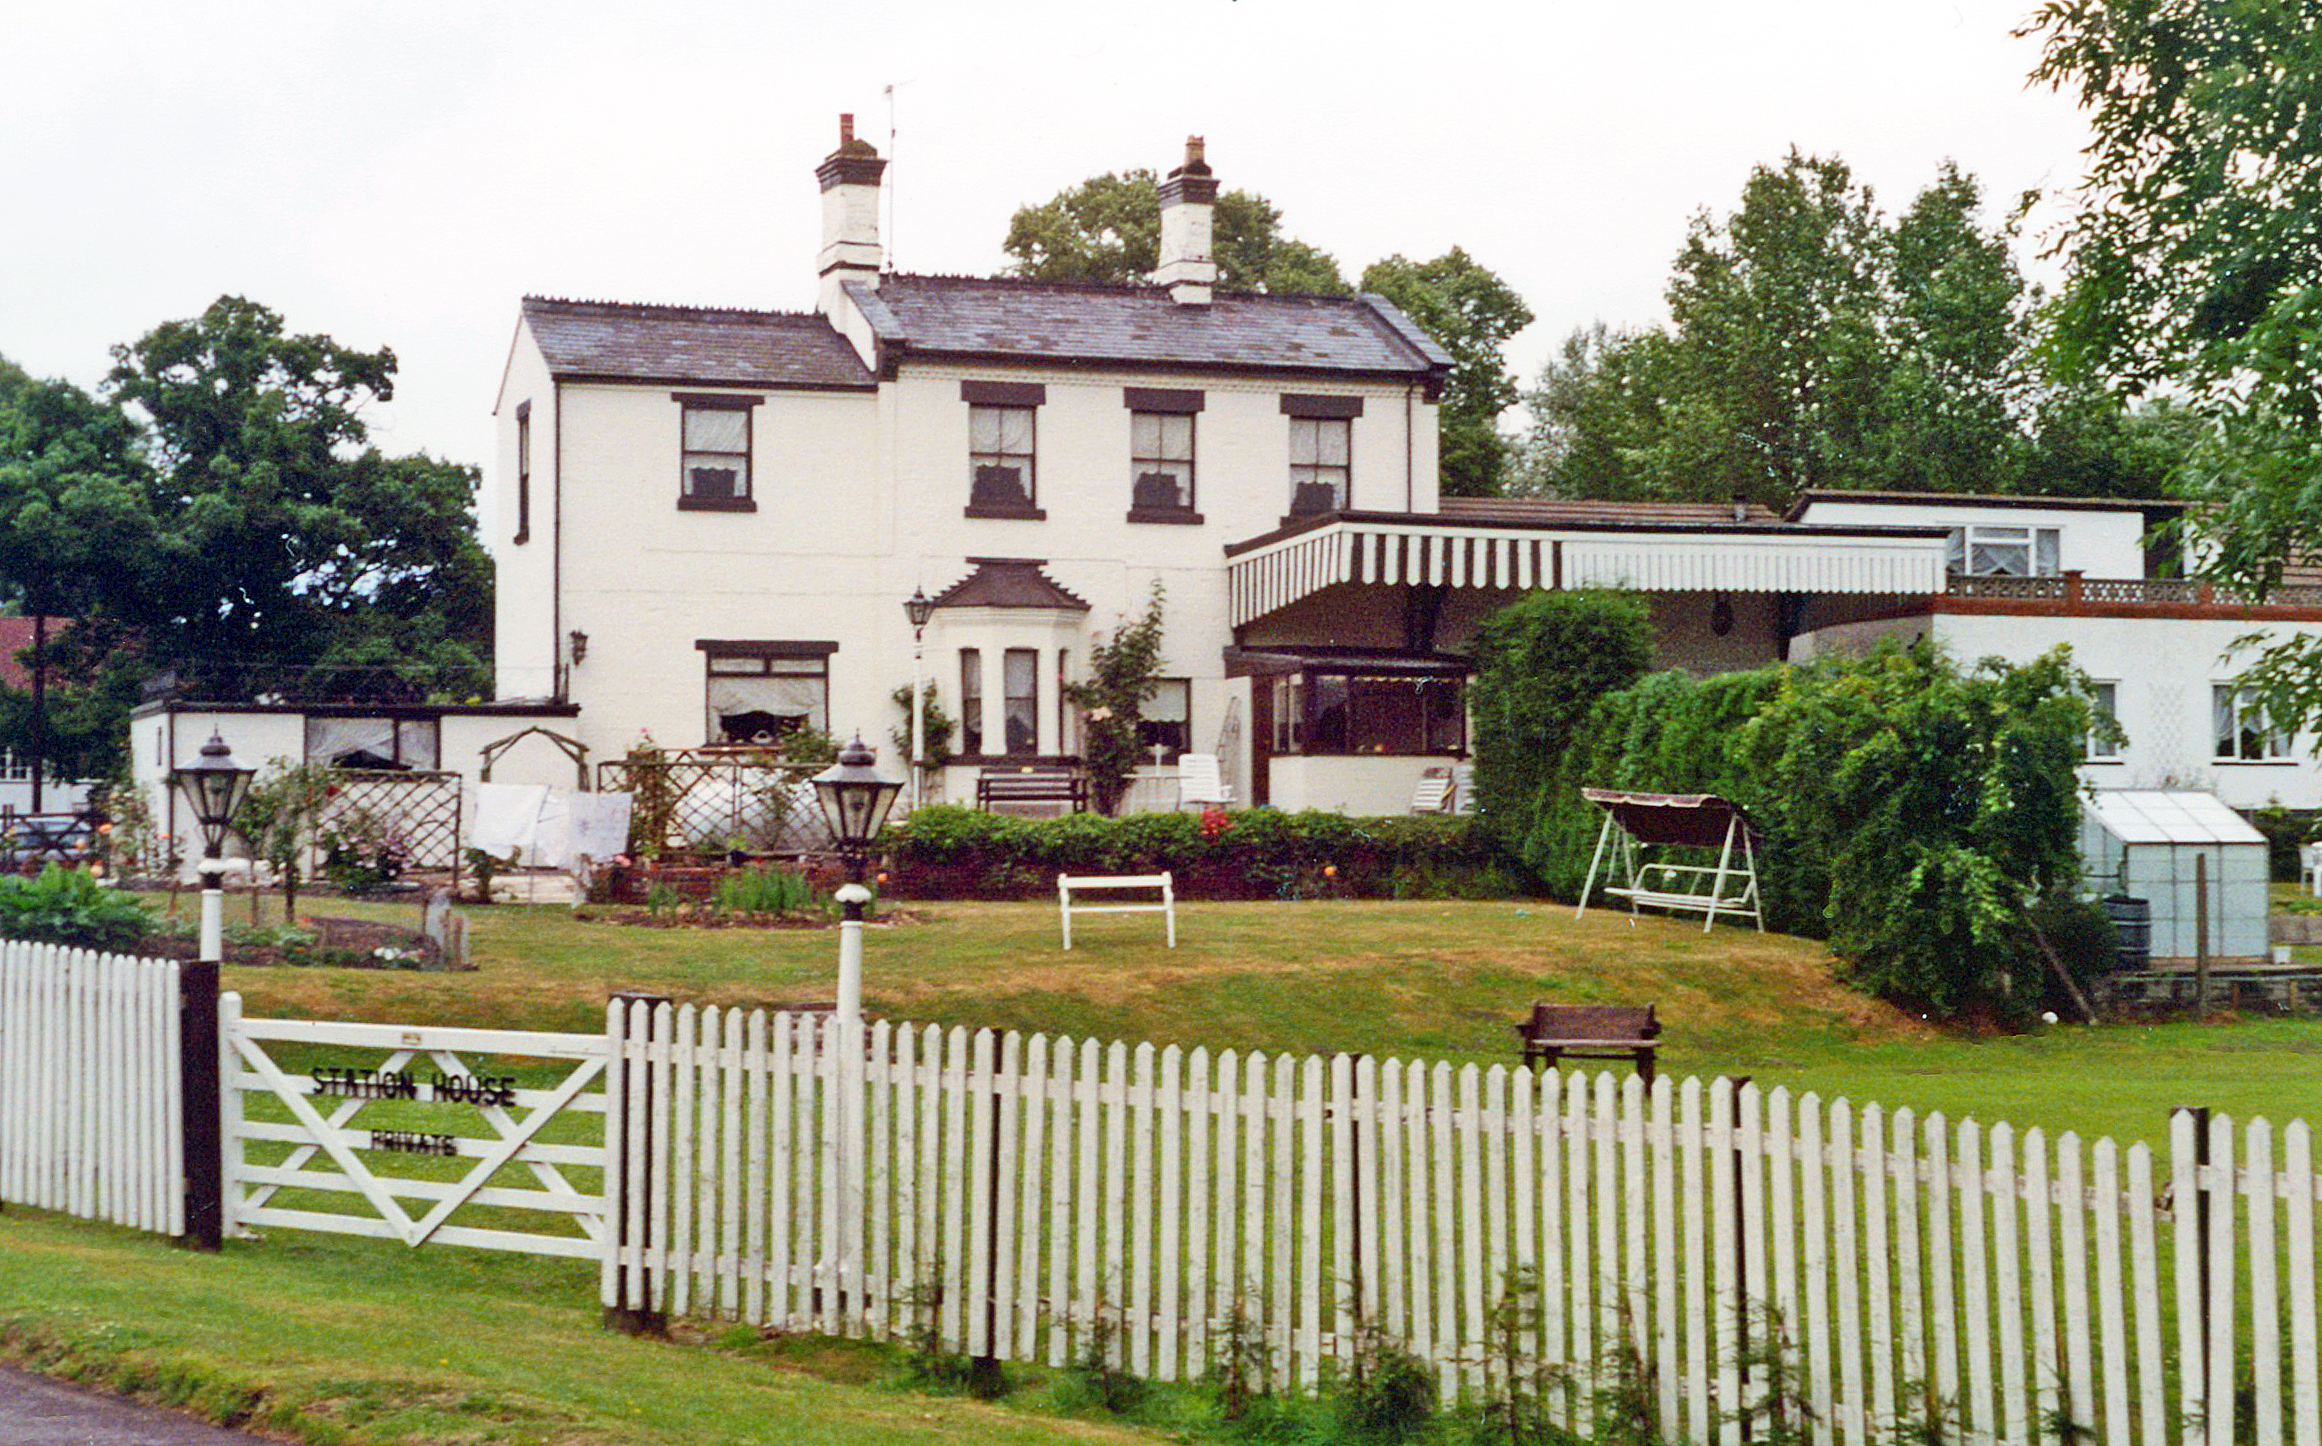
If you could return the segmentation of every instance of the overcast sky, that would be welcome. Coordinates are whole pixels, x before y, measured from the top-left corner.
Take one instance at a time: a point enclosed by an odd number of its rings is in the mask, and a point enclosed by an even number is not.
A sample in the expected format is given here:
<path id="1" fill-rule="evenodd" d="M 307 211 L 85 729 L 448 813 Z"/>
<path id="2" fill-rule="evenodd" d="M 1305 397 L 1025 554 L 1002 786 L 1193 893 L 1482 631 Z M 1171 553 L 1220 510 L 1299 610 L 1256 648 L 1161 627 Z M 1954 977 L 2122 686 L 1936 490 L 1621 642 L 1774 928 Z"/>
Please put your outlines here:
<path id="1" fill-rule="evenodd" d="M 112 345 L 236 292 L 353 346 L 392 346 L 402 364 L 396 400 L 371 418 L 382 446 L 480 463 L 488 454 L 494 391 L 523 293 L 801 310 L 812 303 L 820 202 L 811 170 L 835 145 L 838 112 L 892 156 L 892 260 L 907 271 L 994 272 L 1010 212 L 1102 171 L 1175 164 L 1187 133 L 1203 134 L 1220 182 L 1269 196 L 1291 234 L 1334 253 L 1349 276 L 1390 252 L 1421 259 L 1458 244 L 1510 281 L 1541 318 L 1511 350 L 1526 384 L 1573 326 L 1659 320 L 1669 264 L 1696 209 L 1729 210 L 1750 167 L 1797 147 L 1842 155 L 1898 210 L 1948 155 L 1984 180 L 1994 213 L 2027 186 L 2064 194 L 2077 182 L 2085 128 L 2071 100 L 2026 85 L 2037 45 L 2010 37 L 2034 0 L 1564 0 L 1496 4 L 1175 0 L 1171 3 L 686 3 L 238 4 L 18 2 L 1 8 L 0 352 L 35 373 L 97 383 Z M 2034 227 L 2064 215 L 2061 195 Z"/>

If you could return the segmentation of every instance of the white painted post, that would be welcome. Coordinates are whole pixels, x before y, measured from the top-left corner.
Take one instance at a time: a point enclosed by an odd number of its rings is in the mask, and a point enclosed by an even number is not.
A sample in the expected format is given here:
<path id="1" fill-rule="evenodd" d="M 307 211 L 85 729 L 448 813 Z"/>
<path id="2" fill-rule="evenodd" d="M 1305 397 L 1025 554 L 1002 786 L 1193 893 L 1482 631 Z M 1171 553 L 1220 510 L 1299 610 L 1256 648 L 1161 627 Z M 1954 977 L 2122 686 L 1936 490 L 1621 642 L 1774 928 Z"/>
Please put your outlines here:
<path id="1" fill-rule="evenodd" d="M 1047 1164 L 1047 1125 L 1053 1102 L 1051 1098 L 1050 1039 L 1036 1033 L 1026 1044 L 1021 1152 L 1022 1177 L 1018 1226 L 1015 1342 L 1017 1358 L 1029 1362 L 1040 1361 L 1041 1269 L 1044 1257 L 1044 1234 L 1053 1234 L 1063 1215 L 1050 1199 L 1043 1182 Z"/>
<path id="2" fill-rule="evenodd" d="M 1183 1379 L 1180 1363 L 1181 1302 L 1186 1260 L 1181 1201 L 1183 1193 L 1183 1059 L 1180 1047 L 1172 1043 L 1161 1052 L 1155 1106 L 1160 1117 L 1159 1164 L 1154 1183 L 1160 1192 L 1157 1242 L 1154 1251 L 1159 1273 L 1155 1376 L 1164 1382 Z"/>
<path id="3" fill-rule="evenodd" d="M 2322 1286 L 2316 1275 L 2314 1209 L 2318 1181 L 2314 1171 L 2310 1125 L 2297 1119 L 2283 1129 L 2284 1169 L 2288 1182 L 2285 1211 L 2287 1229 L 2286 1290 L 2291 1307 L 2292 1437 L 2298 1446 L 2322 1446 L 2322 1343 L 2317 1340 L 2317 1292 Z"/>
<path id="4" fill-rule="evenodd" d="M 2064 1334 L 2065 1398 L 2073 1421 L 2087 1430 L 2096 1428 L 2087 1270 L 2086 1205 L 2081 1139 L 2069 1130 L 2058 1138 L 2055 1146 L 2059 1217 L 2058 1244 L 2061 1252 L 2061 1288 Z"/>
<path id="5" fill-rule="evenodd" d="M 2171 1115 L 2171 1194 L 2174 1205 L 2174 1292 L 2177 1305 L 2178 1369 L 2183 1446 L 2202 1446 L 2208 1437 L 2203 1419 L 2208 1399 L 2206 1379 L 2207 1351 L 2203 1321 L 2207 1303 L 2199 1287 L 2206 1243 L 2198 1226 L 2202 1216 L 2202 1189 L 2198 1160 L 2202 1142 L 2196 1139 L 2197 1113 L 2182 1108 Z"/>
<path id="6" fill-rule="evenodd" d="M 1860 1262 L 1855 1195 L 1857 1179 L 1852 1109 L 1844 1097 L 1834 1102 L 1831 1112 L 1830 1196 L 1833 1207 L 1833 1262 L 1835 1278 L 1839 1382 L 1837 1426 L 1850 1446 L 1867 1446 L 1868 1405 L 1866 1401 L 1860 1311 Z"/>
<path id="7" fill-rule="evenodd" d="M 2035 1417 L 2045 1434 L 2057 1417 L 2061 1395 L 2063 1364 L 2054 1282 L 2055 1250 L 2052 1225 L 2053 1193 L 2046 1136 L 2036 1127 L 2027 1131 L 2023 1141 L 2027 1249 L 2032 1327 L 2032 1358 Z"/>
<path id="8" fill-rule="evenodd" d="M 2155 1210 L 2151 1150 L 2141 1142 L 2128 1151 L 2128 1199 L 2140 1422 L 2139 1440 L 2146 1446 L 2169 1446 L 2164 1410 L 2163 1347 L 2159 1305 L 2160 1295 L 2155 1244 Z"/>
<path id="9" fill-rule="evenodd" d="M 1183 1266 L 1186 1279 L 1184 1364 L 1186 1378 L 1198 1379 L 1209 1364 L 1208 1324 L 1211 1307 L 1210 1229 L 1211 1141 L 1215 1133 L 1212 1060 L 1206 1047 L 1196 1047 L 1188 1059 L 1185 1105 L 1187 1133 L 1186 1146 L 1187 1174 L 1185 1191 L 1187 1224 Z"/>
<path id="10" fill-rule="evenodd" d="M 2003 1122 L 1991 1126 L 1992 1228 L 1993 1262 L 1998 1315 L 1997 1328 L 2004 1438 L 2015 1443 L 2027 1440 L 2031 1425 L 2024 1348 L 2022 1296 L 2023 1273 L 2019 1256 L 2018 1189 L 2012 1127 Z"/>
<path id="11" fill-rule="evenodd" d="M 1898 1419 L 1889 1204 L 1891 1160 L 1887 1148 L 1888 1121 L 1884 1111 L 1876 1103 L 1863 1106 L 1859 1132 L 1863 1155 L 1860 1171 L 1863 1196 L 1865 1281 L 1871 1373 L 1868 1430 L 1882 1440 L 1894 1432 Z M 2025 1439 L 2019 1430 L 2010 1439 L 2020 1442 Z"/>
<path id="12" fill-rule="evenodd" d="M 2130 1441 L 2130 1396 L 2131 1372 L 2127 1355 L 2124 1304 L 2122 1296 L 2121 1202 L 2116 1144 L 2107 1138 L 2097 1140 L 2092 1153 L 2095 1242 L 2099 1313 L 2098 1320 L 2105 1440 L 2120 1442 Z"/>
<path id="13" fill-rule="evenodd" d="M 1989 1278 L 1985 1224 L 1985 1185 L 1979 1128 L 1973 1118 L 1961 1120 L 1956 1129 L 1962 1297 L 1961 1306 L 1967 1350 L 1967 1419 L 1976 1433 L 1989 1436 L 1997 1435 L 1989 1303 Z"/>
<path id="14" fill-rule="evenodd" d="M 1710 1265 L 1705 1230 L 1704 1133 L 1701 1080 L 1691 1075 L 1682 1082 L 1681 1134 L 1684 1214 L 1685 1357 L 1688 1398 L 1688 1429 L 1684 1439 L 1707 1446 L 1715 1426 L 1710 1405 L 1710 1390 L 1718 1368 L 1710 1352 L 1708 1322 Z"/>

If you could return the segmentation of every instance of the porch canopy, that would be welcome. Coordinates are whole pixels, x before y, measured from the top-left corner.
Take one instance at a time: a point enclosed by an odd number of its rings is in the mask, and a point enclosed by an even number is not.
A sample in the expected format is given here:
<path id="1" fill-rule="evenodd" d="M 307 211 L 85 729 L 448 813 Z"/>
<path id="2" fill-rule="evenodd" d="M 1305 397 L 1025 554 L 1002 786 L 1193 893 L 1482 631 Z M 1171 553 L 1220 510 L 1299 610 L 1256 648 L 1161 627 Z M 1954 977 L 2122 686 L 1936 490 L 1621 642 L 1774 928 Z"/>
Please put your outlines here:
<path id="1" fill-rule="evenodd" d="M 1339 584 L 1514 591 L 1625 587 L 1653 591 L 1908 595 L 1938 594 L 1945 588 L 1945 533 L 1940 529 L 1896 527 L 1825 527 L 1782 522 L 1769 516 L 1713 521 L 1717 509 L 1659 504 L 1601 504 L 1585 518 L 1542 509 L 1520 510 L 1506 498 L 1464 508 L 1448 498 L 1440 514 L 1343 512 L 1293 520 L 1273 532 L 1227 547 L 1229 623 L 1238 628 Z"/>
<path id="2" fill-rule="evenodd" d="M 1575 918 L 1583 914 L 1599 873 L 1611 851 L 1605 894 L 1629 900 L 1632 908 L 1651 907 L 1703 913 L 1705 933 L 1721 911 L 1751 918 L 1764 931 L 1754 861 L 1755 825 L 1741 805 L 1715 795 L 1662 793 L 1584 788 L 1581 796 L 1606 814 Z M 1649 857 L 1641 848 L 1718 849 L 1715 866 Z"/>

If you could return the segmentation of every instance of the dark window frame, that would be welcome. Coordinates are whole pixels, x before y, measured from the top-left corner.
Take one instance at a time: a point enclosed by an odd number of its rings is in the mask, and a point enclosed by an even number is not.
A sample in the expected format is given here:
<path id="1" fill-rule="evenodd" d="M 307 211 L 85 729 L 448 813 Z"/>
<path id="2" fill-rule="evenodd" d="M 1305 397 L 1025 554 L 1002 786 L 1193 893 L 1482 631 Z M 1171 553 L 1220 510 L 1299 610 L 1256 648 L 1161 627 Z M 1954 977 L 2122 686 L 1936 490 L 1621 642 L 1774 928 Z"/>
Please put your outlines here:
<path id="1" fill-rule="evenodd" d="M 961 679 L 960 706 L 961 753 L 972 756 L 982 756 L 985 733 L 984 722 L 984 693 L 980 647 L 964 647 L 959 650 Z"/>
<path id="2" fill-rule="evenodd" d="M 755 410 L 766 400 L 761 394 L 671 392 L 671 399 L 679 404 L 679 478 L 678 509 L 688 511 L 753 512 L 757 510 L 755 479 Z M 743 444 L 740 452 L 693 450 L 687 447 L 687 420 L 693 411 L 730 411 L 743 413 Z M 691 474 L 689 459 L 695 457 L 739 457 L 741 462 L 738 491 L 733 496 L 697 495 L 688 490 Z"/>
<path id="3" fill-rule="evenodd" d="M 1130 470 L 1132 497 L 1126 520 L 1131 523 L 1198 525 L 1204 520 L 1197 508 L 1199 428 L 1197 418 L 1205 400 L 1202 393 L 1125 388 L 1124 401 L 1131 413 Z M 1165 507 L 1141 502 L 1137 492 L 1148 469 L 1181 467 L 1184 478 L 1180 501 Z M 1141 449 L 1137 436 L 1140 424 L 1149 418 L 1155 419 L 1164 435 L 1170 421 L 1182 419 L 1186 428 L 1183 458 L 1168 457 L 1165 435 L 1160 448 Z"/>
<path id="4" fill-rule="evenodd" d="M 1039 757 L 1040 649 L 1009 647 L 1002 651 L 1002 741 L 1004 757 L 1017 758 Z M 1014 692 L 1016 680 L 1011 674 L 1018 660 L 1023 660 L 1024 681 L 1029 685 L 1029 693 Z M 1020 738 L 1017 731 L 1020 727 L 1029 735 Z"/>
<path id="5" fill-rule="evenodd" d="M 517 428 L 517 491 L 516 500 L 517 524 L 512 540 L 515 545 L 525 545 L 530 538 L 531 454 L 531 402 L 527 400 L 518 404 L 515 413 Z"/>
<path id="6" fill-rule="evenodd" d="M 1309 756 L 1467 757 L 1469 750 L 1466 711 L 1466 678 L 1439 674 L 1383 674 L 1358 668 L 1320 666 L 1282 675 L 1275 680 L 1275 753 Z M 1420 747 L 1389 749 L 1380 733 L 1378 703 L 1386 700 L 1390 689 L 1409 688 L 1421 698 L 1431 691 L 1447 694 L 1448 706 L 1437 715 L 1423 710 L 1418 720 Z M 1364 699 L 1373 699 L 1371 711 L 1365 708 Z"/>
<path id="7" fill-rule="evenodd" d="M 1344 417 L 1294 416 L 1290 416 L 1288 437 L 1290 498 L 1289 517 L 1301 517 L 1348 509 L 1351 504 L 1352 448 L 1352 418 Z M 1301 425 L 1315 428 L 1315 455 L 1318 460 L 1327 450 L 1323 443 L 1324 428 L 1343 428 L 1343 462 L 1300 461 L 1298 441 Z M 1323 507 L 1308 489 L 1326 486 L 1330 489 L 1329 507 Z"/>
<path id="8" fill-rule="evenodd" d="M 1140 714 L 1137 731 L 1140 759 L 1150 761 L 1155 742 L 1163 743 L 1161 766 L 1173 765 L 1187 752 L 1192 751 L 1192 679 L 1188 676 L 1165 676 L 1156 678 L 1155 701 L 1162 690 L 1173 686 L 1182 692 L 1184 700 L 1184 717 L 1176 719 L 1156 719 Z M 1176 741 L 1170 742 L 1167 735 L 1173 730 Z"/>
<path id="9" fill-rule="evenodd" d="M 968 406 L 970 498 L 962 514 L 968 518 L 1043 521 L 1047 514 L 1038 504 L 1038 413 L 1046 400 L 1044 384 L 1032 383 L 962 380 L 961 399 Z M 976 413 L 983 409 L 1024 412 L 1029 436 L 1023 453 L 1000 451 L 978 453 L 975 440 Z M 1021 459 L 1019 482 L 1023 501 L 979 501 L 975 498 L 980 467 L 1005 465 L 1005 459 Z M 994 460 L 979 462 L 980 457 Z"/>
<path id="10" fill-rule="evenodd" d="M 698 639 L 694 646 L 703 655 L 705 747 L 738 746 L 730 743 L 717 727 L 710 702 L 710 690 L 719 678 L 818 678 L 821 684 L 820 716 L 794 720 L 772 731 L 776 740 L 803 726 L 828 731 L 830 716 L 831 657 L 839 648 L 835 641 Z"/>

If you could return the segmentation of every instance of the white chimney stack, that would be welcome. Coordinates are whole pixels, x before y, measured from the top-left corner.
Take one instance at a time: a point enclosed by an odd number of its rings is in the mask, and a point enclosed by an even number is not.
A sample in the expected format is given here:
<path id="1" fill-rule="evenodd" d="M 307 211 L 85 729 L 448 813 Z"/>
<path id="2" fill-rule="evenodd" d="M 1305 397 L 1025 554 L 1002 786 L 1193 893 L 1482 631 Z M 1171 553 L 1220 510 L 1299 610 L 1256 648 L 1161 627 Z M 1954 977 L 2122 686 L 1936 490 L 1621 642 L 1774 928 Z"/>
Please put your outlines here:
<path id="1" fill-rule="evenodd" d="M 823 195 L 823 235 L 818 260 L 820 283 L 818 309 L 827 316 L 839 315 L 840 283 L 856 279 L 876 287 L 883 260 L 879 232 L 880 183 L 887 163 L 868 142 L 855 138 L 852 114 L 841 114 L 839 147 L 818 166 L 816 173 Z"/>
<path id="2" fill-rule="evenodd" d="M 1217 275 L 1213 244 L 1213 208 L 1219 186 L 1205 161 L 1203 138 L 1191 135 L 1187 140 L 1184 164 L 1170 173 L 1160 188 L 1161 227 L 1158 263 L 1152 280 L 1168 289 L 1173 300 L 1181 304 L 1202 305 L 1210 304 Z"/>

